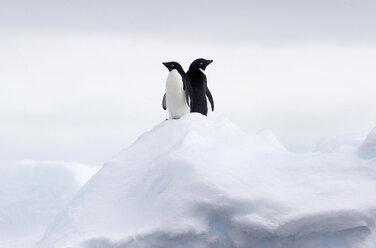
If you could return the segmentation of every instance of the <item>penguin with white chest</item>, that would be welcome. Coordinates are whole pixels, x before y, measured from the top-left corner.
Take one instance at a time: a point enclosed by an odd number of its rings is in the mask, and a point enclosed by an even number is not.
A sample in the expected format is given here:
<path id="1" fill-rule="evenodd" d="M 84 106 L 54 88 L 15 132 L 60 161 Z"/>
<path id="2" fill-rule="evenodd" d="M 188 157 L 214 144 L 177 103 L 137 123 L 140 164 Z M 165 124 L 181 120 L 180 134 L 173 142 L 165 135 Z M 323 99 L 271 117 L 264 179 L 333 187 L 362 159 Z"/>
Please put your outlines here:
<path id="1" fill-rule="evenodd" d="M 162 105 L 163 109 L 168 110 L 170 119 L 177 119 L 181 118 L 184 114 L 190 113 L 190 105 L 192 97 L 192 91 L 190 83 L 188 78 L 186 74 L 180 64 L 176 62 L 164 62 L 163 65 L 165 65 L 169 71 L 169 73 L 166 82 L 166 92 L 163 98 Z"/>
<path id="2" fill-rule="evenodd" d="M 214 61 L 212 60 L 208 60 L 200 58 L 192 62 L 188 71 L 187 70 L 187 75 L 191 84 L 193 92 L 193 97 L 191 107 L 191 112 L 197 112 L 207 116 L 210 107 L 209 102 L 211 106 L 211 110 L 214 111 L 214 102 L 211 93 L 208 88 L 207 83 L 207 78 L 205 74 L 205 70 L 208 65 Z"/>

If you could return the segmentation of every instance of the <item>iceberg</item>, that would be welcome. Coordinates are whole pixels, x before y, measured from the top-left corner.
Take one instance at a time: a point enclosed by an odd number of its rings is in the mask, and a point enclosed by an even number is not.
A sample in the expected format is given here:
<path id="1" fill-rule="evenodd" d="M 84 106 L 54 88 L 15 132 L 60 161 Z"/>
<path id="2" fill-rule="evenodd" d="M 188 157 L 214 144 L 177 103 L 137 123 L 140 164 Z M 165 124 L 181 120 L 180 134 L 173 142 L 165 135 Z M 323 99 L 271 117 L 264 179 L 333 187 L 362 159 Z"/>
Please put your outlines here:
<path id="1" fill-rule="evenodd" d="M 34 248 L 100 248 L 179 247 L 234 247 L 277 248 L 281 247 L 298 248 L 325 248 L 329 247 L 356 248 L 375 247 L 376 193 L 376 159 L 365 159 L 352 149 L 336 149 L 324 152 L 320 151 L 298 154 L 287 151 L 270 130 L 251 135 L 243 132 L 228 120 L 217 117 L 206 117 L 199 114 L 188 114 L 177 120 L 166 120 L 142 135 L 129 147 L 108 161 L 80 190 L 73 199 L 50 224 L 43 238 L 36 244 Z"/>

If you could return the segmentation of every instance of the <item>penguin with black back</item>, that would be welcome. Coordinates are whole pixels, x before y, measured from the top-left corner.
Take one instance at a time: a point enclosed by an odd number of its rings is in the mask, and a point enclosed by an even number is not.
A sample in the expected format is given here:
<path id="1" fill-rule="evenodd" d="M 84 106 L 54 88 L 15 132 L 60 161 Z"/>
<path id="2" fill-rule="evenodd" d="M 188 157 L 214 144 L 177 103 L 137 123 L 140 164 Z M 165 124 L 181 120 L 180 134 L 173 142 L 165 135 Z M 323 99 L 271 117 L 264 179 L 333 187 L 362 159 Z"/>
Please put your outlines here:
<path id="1" fill-rule="evenodd" d="M 212 60 L 208 60 L 200 58 L 193 61 L 190 66 L 189 70 L 187 71 L 187 75 L 191 84 L 193 91 L 193 96 L 192 103 L 190 107 L 190 112 L 197 112 L 207 116 L 208 112 L 208 100 L 211 106 L 211 110 L 214 111 L 214 103 L 212 95 L 207 86 L 207 78 L 205 74 L 205 70 L 208 65 L 214 61 Z"/>
<path id="2" fill-rule="evenodd" d="M 166 66 L 169 72 L 166 82 L 166 89 L 165 93 L 163 97 L 162 104 L 163 109 L 169 111 L 169 119 L 177 119 L 181 118 L 184 114 L 190 113 L 190 105 L 192 101 L 192 90 L 191 85 L 187 76 L 182 67 L 179 63 L 173 61 L 171 62 L 164 62 L 163 65 Z"/>

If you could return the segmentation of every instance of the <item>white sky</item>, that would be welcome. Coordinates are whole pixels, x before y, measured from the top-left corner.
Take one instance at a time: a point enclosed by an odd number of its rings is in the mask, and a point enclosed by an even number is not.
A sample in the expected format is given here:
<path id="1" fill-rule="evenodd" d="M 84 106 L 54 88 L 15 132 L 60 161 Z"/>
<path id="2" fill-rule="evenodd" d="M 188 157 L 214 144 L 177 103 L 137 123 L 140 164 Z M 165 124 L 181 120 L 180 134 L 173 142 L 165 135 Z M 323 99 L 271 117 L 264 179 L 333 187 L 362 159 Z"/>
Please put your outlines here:
<path id="1" fill-rule="evenodd" d="M 366 135 L 376 124 L 376 74 L 374 67 L 376 61 L 375 16 L 369 14 L 376 5 L 370 1 L 307 1 L 287 1 L 284 6 L 275 1 L 237 1 L 231 6 L 224 2 L 206 2 L 199 11 L 189 5 L 180 13 L 177 6 L 171 6 L 170 1 L 131 4 L 125 1 L 81 1 L 77 3 L 72 1 L 36 1 L 29 5 L 26 1 L 2 1 L 0 8 L 0 86 L 0 161 L 11 161 L 23 159 L 76 161 L 100 164 L 125 147 L 143 132 L 162 121 L 168 115 L 160 108 L 167 71 L 160 62 L 172 60 L 179 61 L 186 69 L 197 56 L 215 60 L 207 69 L 208 80 L 216 105 L 215 114 L 225 116 L 249 133 L 270 127 L 289 149 L 300 152 L 312 150 L 322 137 L 352 134 Z"/>

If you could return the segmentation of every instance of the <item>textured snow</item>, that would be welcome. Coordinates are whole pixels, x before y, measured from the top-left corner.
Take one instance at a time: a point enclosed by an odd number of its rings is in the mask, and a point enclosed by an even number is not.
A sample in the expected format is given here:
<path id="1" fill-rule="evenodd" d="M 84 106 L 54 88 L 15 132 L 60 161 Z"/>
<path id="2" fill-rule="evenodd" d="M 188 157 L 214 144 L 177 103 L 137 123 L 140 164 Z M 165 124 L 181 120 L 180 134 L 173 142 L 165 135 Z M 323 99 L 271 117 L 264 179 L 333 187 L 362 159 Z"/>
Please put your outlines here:
<path id="1" fill-rule="evenodd" d="M 26 247 L 30 247 L 42 237 L 47 225 L 55 216 L 59 212 L 63 209 L 66 203 L 72 200 L 73 196 L 88 179 L 99 169 L 98 166 L 91 166 L 78 163 L 73 163 L 50 161 L 22 161 L 10 164 L 5 164 L 0 166 L 0 247 L 13 248 L 18 247 L 22 248 Z"/>
<path id="2" fill-rule="evenodd" d="M 324 152 L 344 151 L 343 152 L 349 151 L 348 152 L 352 150 L 353 151 L 359 148 L 363 141 L 364 141 L 364 137 L 360 135 L 347 135 L 345 136 L 333 137 L 329 137 L 321 139 L 317 145 L 315 151 Z"/>
<path id="3" fill-rule="evenodd" d="M 40 248 L 52 247 L 57 248 L 80 247 L 92 248 L 123 247 L 243 247 L 274 248 L 278 247 L 301 248 L 342 247 L 374 247 L 376 211 L 376 160 L 360 158 L 355 149 L 336 150 L 329 152 L 316 152 L 297 154 L 286 151 L 271 131 L 266 130 L 256 135 L 247 135 L 227 120 L 215 117 L 205 117 L 198 114 L 189 114 L 178 120 L 166 120 L 152 130 L 140 136 L 136 142 L 104 165 L 102 169 L 88 181 L 72 201 L 50 225 L 44 237 L 35 247 Z"/>

